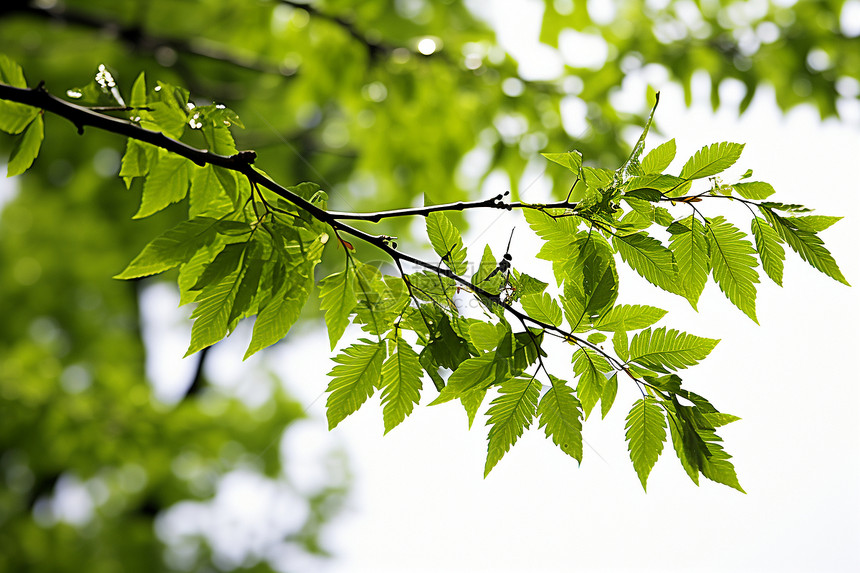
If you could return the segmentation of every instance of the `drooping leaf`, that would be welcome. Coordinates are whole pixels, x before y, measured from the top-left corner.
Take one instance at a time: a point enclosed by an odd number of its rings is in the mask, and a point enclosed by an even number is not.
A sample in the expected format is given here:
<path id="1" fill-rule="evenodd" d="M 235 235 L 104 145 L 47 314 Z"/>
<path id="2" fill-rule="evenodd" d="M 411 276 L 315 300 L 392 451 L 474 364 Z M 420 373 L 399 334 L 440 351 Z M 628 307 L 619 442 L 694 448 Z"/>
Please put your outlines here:
<path id="1" fill-rule="evenodd" d="M 426 219 L 426 230 L 431 243 L 435 251 L 455 274 L 462 275 L 466 270 L 466 252 L 459 232 L 443 212 L 433 212 Z"/>
<path id="2" fill-rule="evenodd" d="M 702 474 L 707 478 L 718 483 L 724 484 L 737 490 L 742 493 L 746 493 L 739 483 L 737 475 L 733 465 L 730 461 L 731 457 L 723 448 L 721 444 L 722 440 L 716 433 L 710 430 L 699 430 L 699 434 L 706 444 L 710 456 L 705 457 L 702 469 Z"/>
<path id="3" fill-rule="evenodd" d="M 594 326 L 597 330 L 613 332 L 619 330 L 625 331 L 642 329 L 652 325 L 664 317 L 667 311 L 655 307 L 644 305 L 619 305 L 601 316 Z"/>
<path id="4" fill-rule="evenodd" d="M 759 207 L 767 220 L 785 242 L 805 261 L 815 268 L 834 279 L 846 285 L 850 286 L 838 267 L 830 252 L 826 248 L 822 240 L 814 233 L 799 228 L 787 218 L 779 215 L 767 207 Z"/>
<path id="5" fill-rule="evenodd" d="M 630 343 L 628 361 L 637 363 L 656 372 L 667 372 L 685 368 L 695 365 L 709 354 L 720 340 L 700 337 L 675 330 L 662 327 L 653 330 L 648 328 L 635 335 Z"/>
<path id="6" fill-rule="evenodd" d="M 676 151 L 676 144 L 673 138 L 653 149 L 643 158 L 641 163 L 642 171 L 646 174 L 650 174 L 661 173 L 667 169 L 675 157 Z"/>
<path id="7" fill-rule="evenodd" d="M 722 142 L 703 147 L 690 158 L 681 171 L 680 177 L 686 179 L 699 179 L 717 174 L 731 167 L 739 159 L 745 144 Z"/>
<path id="8" fill-rule="evenodd" d="M 644 399 L 640 399 L 635 402 L 626 419 L 626 436 L 631 461 L 642 485 L 647 492 L 647 479 L 663 448 L 666 437 L 666 421 L 662 410 L 653 397 L 647 395 Z"/>
<path id="9" fill-rule="evenodd" d="M 418 355 L 403 338 L 399 337 L 396 344 L 396 349 L 383 364 L 381 374 L 383 414 L 385 433 L 389 432 L 411 414 L 420 397 L 422 369 Z"/>
<path id="10" fill-rule="evenodd" d="M 207 285 L 201 292 L 198 298 L 198 305 L 191 316 L 195 320 L 192 329 L 190 345 L 185 355 L 186 357 L 221 340 L 228 332 L 229 320 L 234 304 L 245 270 L 241 264 L 231 272 L 216 282 Z"/>
<path id="11" fill-rule="evenodd" d="M 355 307 L 357 302 L 355 291 L 353 286 L 354 276 L 348 263 L 345 270 L 331 275 L 319 282 L 320 297 L 321 301 L 320 307 L 325 313 L 325 318 L 331 349 L 333 349 L 343 334 L 349 322 L 349 316 Z"/>
<path id="12" fill-rule="evenodd" d="M 349 415 L 357 411 L 372 393 L 379 383 L 384 355 L 384 342 L 372 343 L 368 341 L 351 345 L 333 359 L 336 364 L 328 375 L 332 377 L 327 389 L 329 395 L 326 402 L 326 414 L 330 431 Z"/>
<path id="13" fill-rule="evenodd" d="M 689 459 L 685 442 L 686 434 L 692 430 L 685 428 L 683 422 L 677 415 L 669 414 L 668 418 L 669 422 L 668 425 L 673 447 L 680 462 L 684 470 L 693 482 L 699 486 L 699 481 L 700 465 L 694 460 Z"/>
<path id="14" fill-rule="evenodd" d="M 7 177 L 11 177 L 25 172 L 33 163 L 39 153 L 44 136 L 44 125 L 41 113 L 37 114 L 33 120 L 28 124 L 23 134 L 16 141 L 16 143 L 11 152 L 7 167 Z"/>
<path id="15" fill-rule="evenodd" d="M 276 343 L 284 337 L 299 317 L 313 287 L 314 266 L 320 261 L 324 244 L 320 237 L 304 248 L 303 258 L 291 257 L 285 261 L 285 275 L 282 286 L 274 293 L 268 301 L 263 303 L 255 321 L 251 341 L 244 357 L 246 359 L 261 349 Z"/>
<path id="16" fill-rule="evenodd" d="M 551 439 L 564 452 L 581 463 L 582 457 L 582 415 L 580 403 L 574 396 L 572 390 L 565 381 L 550 375 L 551 386 L 542 397 L 537 408 L 537 413 L 539 417 L 539 427 L 545 429 L 546 437 Z"/>
<path id="17" fill-rule="evenodd" d="M 680 285 L 685 297 L 696 310 L 699 298 L 705 286 L 710 268 L 709 245 L 705 227 L 699 219 L 692 215 L 670 229 L 670 249 L 674 255 L 677 264 Z"/>
<path id="18" fill-rule="evenodd" d="M 758 263 L 754 255 L 755 251 L 751 243 L 746 238 L 744 233 L 720 216 L 709 220 L 708 228 L 710 233 L 710 258 L 714 279 L 730 301 L 758 324 L 755 309 L 756 289 L 755 285 L 759 282 L 759 276 L 755 269 Z"/>
<path id="19" fill-rule="evenodd" d="M 614 402 L 617 392 L 618 383 L 617 382 L 617 374 L 613 374 L 610 378 L 606 380 L 601 398 L 601 417 L 604 419 L 609 412 Z"/>
<path id="20" fill-rule="evenodd" d="M 576 388 L 577 397 L 582 405 L 583 411 L 586 419 L 603 394 L 607 376 L 613 369 L 605 358 L 588 348 L 581 348 L 575 352 L 572 359 L 574 373 L 579 377 Z"/>
<path id="21" fill-rule="evenodd" d="M 751 221 L 752 232 L 755 239 L 755 246 L 760 258 L 763 268 L 768 276 L 778 285 L 782 287 L 783 269 L 783 264 L 785 256 L 785 251 L 781 245 L 783 241 L 772 227 L 763 219 L 756 217 Z"/>
<path id="22" fill-rule="evenodd" d="M 488 452 L 484 472 L 485 477 L 530 425 L 535 415 L 540 388 L 540 383 L 533 378 L 513 378 L 501 384 L 499 389 L 500 395 L 492 401 L 491 406 L 487 412 L 489 418 L 487 423 L 490 427 L 488 438 Z"/>

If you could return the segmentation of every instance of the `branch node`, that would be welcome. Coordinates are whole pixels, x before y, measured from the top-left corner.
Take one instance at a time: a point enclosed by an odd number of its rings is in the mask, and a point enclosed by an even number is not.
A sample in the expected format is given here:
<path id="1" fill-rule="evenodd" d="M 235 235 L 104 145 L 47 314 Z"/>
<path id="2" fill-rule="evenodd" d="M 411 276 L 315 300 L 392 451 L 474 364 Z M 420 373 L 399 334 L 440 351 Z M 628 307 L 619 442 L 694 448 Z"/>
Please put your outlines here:
<path id="1" fill-rule="evenodd" d="M 254 163 L 256 159 L 256 152 L 252 150 L 248 150 L 244 151 L 240 151 L 232 157 L 239 163 L 250 165 Z"/>

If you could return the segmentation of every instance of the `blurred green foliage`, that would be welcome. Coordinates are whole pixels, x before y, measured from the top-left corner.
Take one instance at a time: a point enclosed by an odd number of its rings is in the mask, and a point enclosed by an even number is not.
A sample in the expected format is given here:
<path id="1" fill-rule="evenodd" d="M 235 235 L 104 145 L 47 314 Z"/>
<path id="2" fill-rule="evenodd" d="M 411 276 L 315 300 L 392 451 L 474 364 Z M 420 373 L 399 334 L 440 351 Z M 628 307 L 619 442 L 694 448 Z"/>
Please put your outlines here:
<path id="1" fill-rule="evenodd" d="M 73 0 L 65 2 L 7 0 L 0 9 L 0 51 L 22 64 L 32 85 L 43 79 L 55 94 L 90 81 L 99 65 L 106 64 L 126 94 L 138 73 L 189 88 L 202 105 L 217 101 L 237 110 L 247 129 L 236 131 L 238 148 L 258 151 L 257 164 L 282 183 L 316 180 L 330 190 L 331 208 L 367 211 L 452 201 L 473 195 L 485 176 L 497 169 L 507 174 L 515 197 L 524 167 L 542 150 L 580 149 L 589 163 L 618 164 L 627 151 L 622 128 L 641 121 L 648 102 L 644 91 L 640 113 L 621 113 L 611 103 L 626 77 L 667 77 L 681 82 L 689 96 L 694 75 L 703 71 L 711 80 L 713 106 L 719 105 L 722 82 L 738 79 L 746 88 L 742 110 L 762 84 L 771 84 L 782 109 L 812 102 L 825 117 L 837 115 L 841 100 L 858 98 L 860 55 L 844 24 L 844 1 L 752 2 L 708 1 L 608 2 L 592 15 L 583 1 L 557 0 L 545 2 L 540 41 L 563 49 L 564 75 L 540 82 L 523 78 L 517 62 L 497 45 L 493 32 L 460 1 L 330 0 L 305 7 L 290 1 L 226 2 L 222 0 Z M 229 393 L 196 381 L 178 404 L 159 403 L 147 381 L 139 299 L 141 285 L 110 280 L 150 238 L 185 217 L 178 206 L 143 221 L 132 221 L 140 191 L 124 192 L 116 179 L 123 139 L 95 131 L 82 138 L 56 118 L 48 118 L 41 156 L 13 193 L 5 191 L 0 231 L 0 491 L 0 570 L 116 571 L 234 567 L 204 548 L 184 560 L 172 560 L 154 526 L 156 518 L 181 500 L 212 500 L 218 480 L 236 467 L 248 467 L 269 477 L 286 480 L 275 441 L 302 410 L 279 389 L 263 408 L 251 408 Z M 308 552 L 320 552 L 319 528 L 334 513 L 345 483 L 335 478 L 309 500 L 311 511 L 292 538 Z M 85 520 L 63 519 L 54 502 L 70 482 L 84 488 L 95 504 Z M 566 132 L 561 108 L 572 103 L 583 104 L 588 128 L 583 134 Z M 462 176 L 463 157 L 477 148 L 488 158 L 475 178 Z M 590 46 L 596 54 L 586 66 L 576 56 L 577 46 Z M 7 157 L 13 140 L 0 138 L 0 156 Z"/>

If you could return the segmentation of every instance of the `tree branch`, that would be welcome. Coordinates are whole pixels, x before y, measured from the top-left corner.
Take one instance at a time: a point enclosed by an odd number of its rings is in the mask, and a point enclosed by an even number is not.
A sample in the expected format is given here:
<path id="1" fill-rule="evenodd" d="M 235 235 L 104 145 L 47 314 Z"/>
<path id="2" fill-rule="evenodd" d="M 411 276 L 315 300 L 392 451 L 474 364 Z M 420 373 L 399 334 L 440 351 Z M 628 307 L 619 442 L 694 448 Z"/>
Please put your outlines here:
<path id="1" fill-rule="evenodd" d="M 61 5 L 50 7 L 43 7 L 23 1 L 12 1 L 0 9 L 0 16 L 17 13 L 30 15 L 57 22 L 66 23 L 109 33 L 137 50 L 153 53 L 162 48 L 168 48 L 175 51 L 229 64 L 240 68 L 263 73 L 291 77 L 297 72 L 293 69 L 276 65 L 257 58 L 248 58 L 215 46 L 213 42 L 190 41 L 178 38 L 151 34 L 140 25 L 127 25 L 115 20 L 100 17 L 69 9 Z"/>
<path id="2" fill-rule="evenodd" d="M 42 84 L 34 88 L 17 88 L 0 83 L 0 99 L 8 100 L 43 109 L 67 119 L 73 123 L 82 135 L 85 126 L 90 126 L 154 145 L 181 156 L 201 166 L 209 164 L 242 173 L 253 184 L 262 186 L 307 212 L 315 219 L 331 226 L 335 233 L 342 232 L 348 234 L 380 249 L 397 262 L 405 261 L 451 279 L 475 294 L 499 306 L 520 320 L 529 322 L 568 341 L 590 348 L 614 363 L 614 358 L 595 344 L 551 324 L 534 319 L 501 299 L 499 295 L 491 293 L 448 269 L 399 251 L 390 244 L 390 237 L 371 234 L 343 223 L 335 214 L 326 211 L 268 178 L 251 165 L 256 158 L 254 151 L 243 151 L 231 156 L 225 156 L 198 149 L 168 137 L 161 133 L 145 129 L 131 122 L 104 115 L 53 96 L 44 89 Z M 479 207 L 487 207 L 512 209 L 515 204 L 502 204 L 492 207 L 501 200 L 497 196 L 484 201 L 436 206 L 403 210 L 412 215 L 425 215 L 436 210 L 461 210 L 474 203 Z M 517 203 L 516 207 L 541 209 L 545 206 Z M 361 218 L 361 214 L 347 214 L 342 219 L 355 215 Z M 383 217 L 393 212 L 382 212 Z M 378 214 L 365 214 L 371 218 Z"/>
<path id="3" fill-rule="evenodd" d="M 409 216 L 421 216 L 426 217 L 435 212 L 450 211 L 463 211 L 480 208 L 489 208 L 505 210 L 520 209 L 530 209 L 541 210 L 551 208 L 563 208 L 572 209 L 576 207 L 578 203 L 572 203 L 566 200 L 552 203 L 540 204 L 534 204 L 519 202 L 507 203 L 503 201 L 505 193 L 484 200 L 433 205 L 423 207 L 393 210 L 370 213 L 357 213 L 330 211 L 329 215 L 336 220 L 350 220 L 367 221 L 377 223 L 384 219 Z"/>

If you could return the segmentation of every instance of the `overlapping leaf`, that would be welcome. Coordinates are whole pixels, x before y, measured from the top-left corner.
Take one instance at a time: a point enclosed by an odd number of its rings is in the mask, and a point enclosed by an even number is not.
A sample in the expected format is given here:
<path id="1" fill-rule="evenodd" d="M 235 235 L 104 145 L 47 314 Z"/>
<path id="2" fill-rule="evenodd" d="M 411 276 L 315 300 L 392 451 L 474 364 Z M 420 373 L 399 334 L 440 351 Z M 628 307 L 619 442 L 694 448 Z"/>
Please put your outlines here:
<path id="1" fill-rule="evenodd" d="M 485 477 L 522 435 L 524 430 L 529 427 L 535 415 L 540 388 L 540 384 L 536 379 L 514 378 L 501 384 L 499 388 L 500 395 L 493 400 L 487 413 L 489 418 L 487 423 L 490 427 L 488 438 L 488 453 L 484 470 Z"/>
<path id="2" fill-rule="evenodd" d="M 758 263 L 753 255 L 756 251 L 743 233 L 722 217 L 716 217 L 708 220 L 708 228 L 710 235 L 710 258 L 714 279 L 730 301 L 757 323 L 755 308 L 756 286 L 760 279 L 755 269 Z"/>
<path id="3" fill-rule="evenodd" d="M 769 277 L 777 284 L 782 286 L 783 268 L 783 264 L 785 256 L 785 251 L 781 245 L 782 241 L 776 231 L 763 219 L 756 217 L 751 222 L 753 236 L 755 239 L 755 246 L 758 253 L 764 270 Z"/>
<path id="4" fill-rule="evenodd" d="M 345 270 L 331 275 L 319 282 L 320 296 L 321 301 L 320 307 L 325 313 L 325 319 L 331 347 L 333 350 L 349 322 L 349 315 L 355 307 L 357 301 L 353 285 L 354 279 L 352 269 L 348 264 Z"/>
<path id="5" fill-rule="evenodd" d="M 582 457 L 582 415 L 580 402 L 573 396 L 573 391 L 564 380 L 550 376 L 551 385 L 539 402 L 537 413 L 539 417 L 539 427 L 544 428 L 546 437 L 551 439 L 564 452 L 581 463 Z"/>
<path id="6" fill-rule="evenodd" d="M 704 225 L 695 216 L 691 216 L 686 219 L 669 227 L 670 235 L 670 249 L 674 255 L 678 270 L 680 287 L 685 297 L 695 309 L 699 298 L 705 286 L 710 268 L 709 245 Z"/>
<path id="7" fill-rule="evenodd" d="M 329 429 L 336 427 L 340 422 L 359 408 L 373 392 L 375 387 L 379 384 L 384 354 L 384 342 L 374 343 L 365 341 L 351 345 L 333 359 L 336 364 L 328 375 L 332 377 L 327 389 L 329 394 L 326 404 L 326 413 Z"/>
<path id="8" fill-rule="evenodd" d="M 829 251 L 824 245 L 823 241 L 814 233 L 800 228 L 788 218 L 780 216 L 771 209 L 766 207 L 760 207 L 763 214 L 779 235 L 801 258 L 815 268 L 834 279 L 844 284 L 849 285 Z"/>
<path id="9" fill-rule="evenodd" d="M 443 261 L 455 274 L 462 275 L 466 270 L 466 252 L 459 232 L 444 213 L 438 212 L 433 212 L 426 218 L 426 230 L 432 246 Z"/>
<path id="10" fill-rule="evenodd" d="M 414 407 L 419 401 L 422 386 L 421 379 L 423 369 L 419 361 L 418 355 L 401 336 L 396 342 L 395 350 L 383 364 L 381 374 L 383 414 L 385 433 L 389 432 L 411 414 Z"/>
<path id="11" fill-rule="evenodd" d="M 666 437 L 666 422 L 662 409 L 650 395 L 635 402 L 626 419 L 626 436 L 631 461 L 643 487 L 647 492 L 647 479 L 663 448 Z"/>

